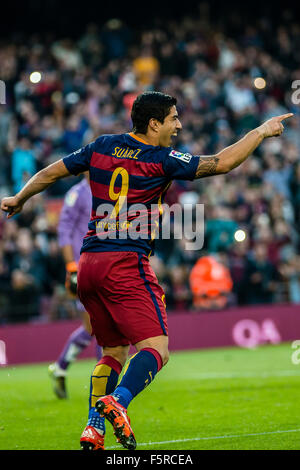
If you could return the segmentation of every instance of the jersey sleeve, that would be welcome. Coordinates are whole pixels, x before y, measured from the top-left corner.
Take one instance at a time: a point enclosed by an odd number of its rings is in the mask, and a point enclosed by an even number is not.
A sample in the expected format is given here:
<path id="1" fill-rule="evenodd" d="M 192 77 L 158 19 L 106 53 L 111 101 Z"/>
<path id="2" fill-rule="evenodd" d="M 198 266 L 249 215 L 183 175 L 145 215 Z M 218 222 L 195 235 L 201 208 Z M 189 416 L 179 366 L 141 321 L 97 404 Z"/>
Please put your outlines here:
<path id="1" fill-rule="evenodd" d="M 89 169 L 90 163 L 94 149 L 94 142 L 89 144 L 63 158 L 63 161 L 68 171 L 72 174 L 77 176 L 79 174 Z"/>
<path id="2" fill-rule="evenodd" d="M 166 176 L 171 179 L 188 180 L 194 180 L 199 161 L 200 156 L 194 156 L 188 153 L 183 153 L 170 149 L 169 148 L 167 155 L 164 156 L 163 161 L 163 168 Z"/>

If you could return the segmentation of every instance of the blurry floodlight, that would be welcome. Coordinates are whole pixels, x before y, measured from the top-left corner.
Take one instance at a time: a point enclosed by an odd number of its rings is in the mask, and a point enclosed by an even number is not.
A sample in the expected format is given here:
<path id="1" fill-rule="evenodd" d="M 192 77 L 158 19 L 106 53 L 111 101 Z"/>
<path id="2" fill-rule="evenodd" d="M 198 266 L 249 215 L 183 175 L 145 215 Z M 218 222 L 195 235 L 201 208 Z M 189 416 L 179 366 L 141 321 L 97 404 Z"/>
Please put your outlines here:
<path id="1" fill-rule="evenodd" d="M 241 242 L 245 240 L 246 238 L 246 232 L 243 230 L 240 229 L 235 232 L 234 237 L 237 242 Z"/>
<path id="2" fill-rule="evenodd" d="M 266 83 L 265 79 L 261 77 L 258 77 L 254 79 L 254 86 L 258 89 L 262 89 L 266 87 Z"/>
<path id="3" fill-rule="evenodd" d="M 73 104 L 77 104 L 80 99 L 80 97 L 78 93 L 74 92 L 70 92 L 66 95 L 65 99 L 67 103 L 72 105 Z"/>
<path id="4" fill-rule="evenodd" d="M 35 71 L 31 73 L 29 78 L 30 78 L 31 83 L 38 83 L 40 82 L 42 77 L 40 72 L 36 71 Z"/>

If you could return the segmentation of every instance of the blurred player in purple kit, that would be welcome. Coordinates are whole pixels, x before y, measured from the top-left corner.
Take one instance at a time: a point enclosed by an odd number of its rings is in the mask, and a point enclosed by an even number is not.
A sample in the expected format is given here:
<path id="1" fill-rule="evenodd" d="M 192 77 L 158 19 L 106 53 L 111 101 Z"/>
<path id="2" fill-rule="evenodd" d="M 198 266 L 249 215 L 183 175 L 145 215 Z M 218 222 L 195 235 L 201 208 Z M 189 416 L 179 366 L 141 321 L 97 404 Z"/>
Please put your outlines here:
<path id="1" fill-rule="evenodd" d="M 60 178 L 89 171 L 92 196 L 92 215 L 81 251 L 78 274 L 78 295 L 90 315 L 92 327 L 99 345 L 103 346 L 103 356 L 92 373 L 91 382 L 89 419 L 80 440 L 82 448 L 88 450 L 104 450 L 104 418 L 111 423 L 118 441 L 127 449 L 136 449 L 136 441 L 127 413 L 127 409 L 132 400 L 149 385 L 168 361 L 168 328 L 164 294 L 150 265 L 149 258 L 154 248 L 154 240 L 149 222 L 153 215 L 159 218 L 161 205 L 165 194 L 173 180 L 193 180 L 198 178 L 227 173 L 244 162 L 265 138 L 281 135 L 284 129 L 281 121 L 293 115 L 290 113 L 272 118 L 246 134 L 243 138 L 214 155 L 204 156 L 194 156 L 172 150 L 172 139 L 182 128 L 177 111 L 175 98 L 158 92 L 145 92 L 137 97 L 132 108 L 133 132 L 116 135 L 103 135 L 87 146 L 54 163 L 33 176 L 17 195 L 2 199 L 1 208 L 11 217 L 21 211 L 24 203 L 32 196 L 42 191 Z M 134 225 L 139 210 L 142 218 L 140 224 L 140 238 L 126 236 L 130 224 Z M 130 344 L 134 345 L 137 352 L 130 360 L 119 383 L 119 376 L 126 362 Z M 99 212 L 100 207 L 108 204 L 112 211 L 112 222 Z M 118 236 L 114 238 L 102 238 L 103 232 L 110 228 L 117 231 Z M 185 405 L 178 394 L 178 410 L 184 415 Z M 143 205 L 142 209 L 129 209 L 135 204 Z M 121 221 L 125 213 L 125 226 Z"/>
<path id="2" fill-rule="evenodd" d="M 64 203 L 60 216 L 58 227 L 58 241 L 61 248 L 66 267 L 66 288 L 72 297 L 77 298 L 77 274 L 78 264 L 83 237 L 85 236 L 90 218 L 91 213 L 92 199 L 90 187 L 88 179 L 88 173 L 84 178 L 70 189 L 65 196 Z M 57 361 L 49 366 L 49 374 L 52 380 L 54 392 L 58 398 L 67 398 L 66 381 L 67 370 L 71 363 L 73 363 L 81 352 L 90 344 L 93 339 L 89 316 L 84 307 L 79 300 L 76 300 L 76 306 L 82 315 L 82 326 L 79 327 L 69 336 Z M 97 355 L 100 360 L 101 354 L 101 348 L 97 345 Z"/>

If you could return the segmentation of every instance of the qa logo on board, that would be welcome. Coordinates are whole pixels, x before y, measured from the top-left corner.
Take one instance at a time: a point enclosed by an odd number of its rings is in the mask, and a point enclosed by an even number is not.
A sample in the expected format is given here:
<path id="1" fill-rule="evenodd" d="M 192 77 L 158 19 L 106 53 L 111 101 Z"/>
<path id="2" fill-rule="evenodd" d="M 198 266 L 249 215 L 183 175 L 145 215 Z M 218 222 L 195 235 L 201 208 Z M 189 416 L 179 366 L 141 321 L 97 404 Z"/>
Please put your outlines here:
<path id="1" fill-rule="evenodd" d="M 251 319 L 245 319 L 237 322 L 234 326 L 232 330 L 232 336 L 235 343 L 239 346 L 247 348 L 253 348 L 257 346 L 268 342 L 272 344 L 277 344 L 281 342 L 281 336 L 279 331 L 275 323 L 272 319 L 265 319 L 260 322 L 255 321 Z"/>
<path id="2" fill-rule="evenodd" d="M 6 349 L 6 345 L 4 341 L 2 340 L 0 340 L 0 366 L 7 365 Z"/>

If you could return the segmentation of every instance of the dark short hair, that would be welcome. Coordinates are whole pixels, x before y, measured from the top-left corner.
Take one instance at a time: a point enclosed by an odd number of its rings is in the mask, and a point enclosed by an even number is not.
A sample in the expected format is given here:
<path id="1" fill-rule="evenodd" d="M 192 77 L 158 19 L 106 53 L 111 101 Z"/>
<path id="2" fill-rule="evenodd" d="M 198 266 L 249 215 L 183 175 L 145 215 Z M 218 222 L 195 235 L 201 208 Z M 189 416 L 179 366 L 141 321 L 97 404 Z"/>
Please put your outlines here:
<path id="1" fill-rule="evenodd" d="M 150 118 L 156 118 L 159 122 L 163 123 L 165 118 L 169 113 L 172 106 L 176 105 L 177 99 L 169 95 L 159 92 L 149 91 L 151 92 L 145 92 L 139 95 L 135 100 L 133 104 L 131 112 L 131 116 L 133 127 L 133 131 L 139 133 L 146 134 Z"/>

